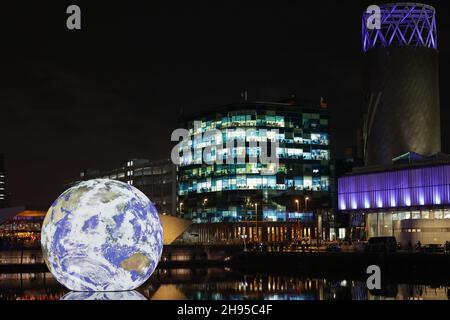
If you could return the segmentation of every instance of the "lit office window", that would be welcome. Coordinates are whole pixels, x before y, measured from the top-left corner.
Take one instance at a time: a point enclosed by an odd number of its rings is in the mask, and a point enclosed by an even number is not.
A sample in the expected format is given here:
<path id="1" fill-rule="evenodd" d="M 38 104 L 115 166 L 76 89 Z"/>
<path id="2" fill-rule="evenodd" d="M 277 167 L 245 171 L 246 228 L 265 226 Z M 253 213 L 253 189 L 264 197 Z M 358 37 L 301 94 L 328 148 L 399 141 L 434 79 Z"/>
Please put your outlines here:
<path id="1" fill-rule="evenodd" d="M 444 219 L 450 219 L 450 209 L 445 209 L 444 214 Z"/>
<path id="2" fill-rule="evenodd" d="M 420 211 L 412 211 L 411 214 L 412 219 L 419 219 L 421 218 L 421 214 Z"/>
<path id="3" fill-rule="evenodd" d="M 346 229 L 344 228 L 339 228 L 339 239 L 345 239 L 346 235 Z"/>
<path id="4" fill-rule="evenodd" d="M 434 219 L 443 219 L 444 217 L 444 211 L 442 210 L 434 210 Z"/>

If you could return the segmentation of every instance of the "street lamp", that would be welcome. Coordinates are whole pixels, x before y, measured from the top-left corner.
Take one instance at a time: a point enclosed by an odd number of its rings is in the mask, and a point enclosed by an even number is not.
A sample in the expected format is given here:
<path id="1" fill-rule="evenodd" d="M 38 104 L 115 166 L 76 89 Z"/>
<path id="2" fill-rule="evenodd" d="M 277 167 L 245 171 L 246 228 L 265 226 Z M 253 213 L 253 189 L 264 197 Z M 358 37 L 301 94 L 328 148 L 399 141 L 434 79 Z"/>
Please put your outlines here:
<path id="1" fill-rule="evenodd" d="M 258 203 L 255 203 L 255 220 L 256 224 L 255 222 L 256 226 L 256 241 L 258 241 Z"/>
<path id="2" fill-rule="evenodd" d="M 300 203 L 298 199 L 295 199 L 295 203 L 297 204 L 297 240 L 301 239 L 300 238 L 300 225 L 299 214 L 300 210 L 299 209 L 299 205 Z"/>
<path id="3" fill-rule="evenodd" d="M 203 198 L 203 210 L 206 216 L 206 204 L 208 200 L 206 197 L 204 200 Z"/>
<path id="4" fill-rule="evenodd" d="M 307 211 L 307 206 L 309 198 L 310 197 L 305 197 L 305 211 Z"/>
<path id="5" fill-rule="evenodd" d="M 241 235 L 242 240 L 243 238 L 244 246 L 244 250 L 246 253 L 247 250 L 246 245 L 246 241 L 245 241 L 247 237 L 247 236 L 248 235 L 245 234 Z"/>
<path id="6" fill-rule="evenodd" d="M 182 214 L 182 207 L 184 203 L 182 202 L 180 202 L 179 207 L 179 215 L 181 218 Z"/>

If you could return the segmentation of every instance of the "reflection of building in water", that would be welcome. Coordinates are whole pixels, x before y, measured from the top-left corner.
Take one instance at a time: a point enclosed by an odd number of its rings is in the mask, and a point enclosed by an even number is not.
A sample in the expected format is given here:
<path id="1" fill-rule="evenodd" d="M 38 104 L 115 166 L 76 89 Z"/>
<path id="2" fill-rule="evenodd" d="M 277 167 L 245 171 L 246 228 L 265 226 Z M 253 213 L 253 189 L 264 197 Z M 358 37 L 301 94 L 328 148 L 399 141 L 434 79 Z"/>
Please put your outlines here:
<path id="1" fill-rule="evenodd" d="M 358 168 L 351 173 L 339 179 L 338 198 L 338 203 L 340 210 L 349 214 L 355 237 L 394 236 L 405 246 L 410 242 L 415 245 L 419 240 L 423 244 L 443 244 L 450 239 L 450 157 L 443 155 L 438 155 L 432 158 L 423 158 L 410 153 L 398 159 L 391 165 L 374 167 Z M 364 231 L 357 235 L 357 230 Z"/>
<path id="2" fill-rule="evenodd" d="M 30 248 L 25 247 L 24 250 L 6 250 L 2 249 L 0 252 L 0 264 L 34 264 L 45 263 L 42 256 L 42 252 L 40 248 L 37 248 L 33 243 L 33 247 L 28 247 Z"/>
<path id="3" fill-rule="evenodd" d="M 187 297 L 180 291 L 176 285 L 170 284 L 166 284 L 164 285 L 160 285 L 156 291 L 151 295 L 151 300 L 187 300 Z"/>
<path id="4" fill-rule="evenodd" d="M 243 275 L 226 268 L 227 269 L 205 269 L 201 272 L 190 269 L 157 270 L 150 280 L 145 290 L 147 295 L 153 299 L 163 298 L 173 300 L 178 299 L 182 296 L 188 299 L 266 299 L 311 300 L 351 299 L 351 282 L 343 281 L 330 281 L 323 279 L 302 278 L 297 276 L 271 275 Z"/>
<path id="5" fill-rule="evenodd" d="M 281 276 L 271 276 L 263 277 L 247 276 L 237 281 L 211 281 L 187 284 L 180 284 L 176 286 L 176 293 L 180 292 L 190 299 L 240 299 L 244 298 L 249 299 L 276 299 L 315 300 L 320 298 L 319 292 L 320 292 L 322 280 L 303 280 L 293 277 L 292 278 Z M 166 295 L 166 299 L 177 299 L 175 295 L 171 297 Z M 165 292 L 169 292 L 168 287 L 163 287 Z"/>
<path id="6" fill-rule="evenodd" d="M 158 269 L 147 284 L 143 290 L 146 296 L 153 299 L 159 299 L 163 298 L 171 300 L 175 300 L 181 297 L 189 299 L 264 299 L 297 300 L 397 300 L 419 299 L 424 300 L 428 299 L 445 300 L 449 299 L 449 287 L 441 286 L 437 287 L 418 285 L 396 284 L 389 284 L 390 289 L 381 291 L 376 293 L 368 291 L 365 281 L 358 281 L 342 279 L 338 280 L 308 278 L 299 276 L 273 275 L 256 275 L 242 274 L 228 268 L 222 269 Z"/>
<path id="7" fill-rule="evenodd" d="M 317 279 L 298 276 L 240 274 L 229 269 L 212 268 L 208 269 L 157 269 L 148 282 L 139 289 L 139 293 L 150 299 L 156 300 L 161 299 L 173 300 L 186 299 L 262 299 L 285 300 L 391 300 L 450 300 L 450 287 L 439 286 L 404 284 L 391 284 L 393 291 L 376 293 L 368 292 L 365 282 L 360 281 L 344 280 Z M 0 300 L 58 300 L 68 292 L 54 279 L 50 273 L 25 273 L 23 274 L 0 274 Z"/>
<path id="8" fill-rule="evenodd" d="M 59 300 L 67 291 L 54 279 L 50 273 L 24 273 L 22 274 L 0 274 L 0 300 Z"/>
<path id="9" fill-rule="evenodd" d="M 358 282 L 352 281 L 351 284 L 351 292 L 352 300 L 367 300 L 368 298 L 368 292 L 366 283 L 362 282 Z"/>
<path id="10" fill-rule="evenodd" d="M 397 299 L 408 300 L 450 300 L 450 286 L 447 287 L 443 286 L 437 286 L 433 287 L 433 286 L 418 285 L 401 284 L 399 287 L 399 291 Z"/>

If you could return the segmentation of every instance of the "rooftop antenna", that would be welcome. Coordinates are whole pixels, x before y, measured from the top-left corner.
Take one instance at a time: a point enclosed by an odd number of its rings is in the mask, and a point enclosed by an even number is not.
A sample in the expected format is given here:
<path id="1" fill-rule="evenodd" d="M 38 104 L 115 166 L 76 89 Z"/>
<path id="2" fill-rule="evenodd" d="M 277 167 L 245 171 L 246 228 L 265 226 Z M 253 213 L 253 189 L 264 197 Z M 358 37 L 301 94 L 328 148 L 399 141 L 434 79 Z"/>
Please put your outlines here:
<path id="1" fill-rule="evenodd" d="M 243 101 L 248 101 L 248 93 L 246 89 L 242 94 L 241 92 L 241 97 L 245 100 Z"/>
<path id="2" fill-rule="evenodd" d="M 328 106 L 327 102 L 326 101 L 323 97 L 320 97 L 320 106 L 321 108 L 325 108 L 325 110 Z"/>

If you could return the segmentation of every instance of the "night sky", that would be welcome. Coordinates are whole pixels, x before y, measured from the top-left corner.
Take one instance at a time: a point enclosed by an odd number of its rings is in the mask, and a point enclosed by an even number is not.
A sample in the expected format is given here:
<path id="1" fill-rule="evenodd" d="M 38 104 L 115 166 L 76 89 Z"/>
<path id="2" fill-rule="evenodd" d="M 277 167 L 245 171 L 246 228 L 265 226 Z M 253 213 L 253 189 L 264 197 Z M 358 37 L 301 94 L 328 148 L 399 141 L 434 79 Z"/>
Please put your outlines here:
<path id="1" fill-rule="evenodd" d="M 67 1 L 6 5 L 0 10 L 1 57 L 0 68 L 0 153 L 6 153 L 12 205 L 48 206 L 63 190 L 63 180 L 77 176 L 82 168 L 106 169 L 120 166 L 125 159 L 133 157 L 154 159 L 169 158 L 171 148 L 170 137 L 181 109 L 188 113 L 241 101 L 241 92 L 248 90 L 249 100 L 281 100 L 294 94 L 298 97 L 319 102 L 321 96 L 325 97 L 331 109 L 334 157 L 342 157 L 343 147 L 355 145 L 357 128 L 361 126 L 361 114 L 363 109 L 361 33 L 361 13 L 369 4 L 382 3 L 374 1 L 273 1 L 266 3 L 259 1 L 151 1 Z M 449 89 L 450 67 L 450 11 L 447 0 L 425 2 L 437 8 L 439 36 L 443 151 L 450 152 L 450 105 Z M 80 5 L 82 12 L 82 31 L 69 31 L 66 27 L 66 7 L 71 4 Z"/>

